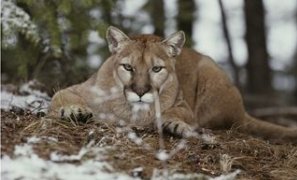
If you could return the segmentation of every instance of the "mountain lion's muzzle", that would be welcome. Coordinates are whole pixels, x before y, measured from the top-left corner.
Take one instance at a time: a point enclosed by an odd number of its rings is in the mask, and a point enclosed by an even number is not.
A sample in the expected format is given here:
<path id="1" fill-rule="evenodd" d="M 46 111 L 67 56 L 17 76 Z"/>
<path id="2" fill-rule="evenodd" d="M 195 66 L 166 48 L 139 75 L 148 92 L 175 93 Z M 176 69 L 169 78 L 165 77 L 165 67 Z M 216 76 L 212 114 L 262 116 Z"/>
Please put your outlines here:
<path id="1" fill-rule="evenodd" d="M 125 89 L 125 96 L 128 102 L 133 103 L 150 103 L 154 102 L 154 100 L 152 90 L 152 86 L 148 84 L 140 84 L 132 83 L 131 85 L 126 88 Z"/>

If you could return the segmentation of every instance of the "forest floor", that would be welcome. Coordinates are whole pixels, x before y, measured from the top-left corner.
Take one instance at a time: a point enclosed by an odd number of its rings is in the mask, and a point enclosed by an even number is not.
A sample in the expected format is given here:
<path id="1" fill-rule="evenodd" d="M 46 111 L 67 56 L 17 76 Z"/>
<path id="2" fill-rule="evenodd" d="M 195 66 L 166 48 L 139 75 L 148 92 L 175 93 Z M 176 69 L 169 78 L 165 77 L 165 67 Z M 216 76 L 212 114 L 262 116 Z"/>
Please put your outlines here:
<path id="1" fill-rule="evenodd" d="M 270 142 L 239 133 L 234 130 L 222 131 L 205 131 L 205 133 L 216 140 L 211 142 L 195 138 L 181 139 L 165 134 L 163 139 L 165 146 L 161 152 L 160 136 L 155 130 L 147 128 L 142 129 L 136 128 L 116 127 L 94 120 L 84 124 L 79 124 L 43 117 L 46 113 L 50 98 L 45 94 L 34 88 L 36 82 L 30 82 L 19 87 L 2 85 L 1 90 L 1 179 L 21 179 L 25 180 L 54 179 L 85 179 L 150 179 L 154 180 L 169 179 L 214 179 L 218 180 L 233 179 L 259 179 L 292 180 L 297 178 L 297 145 L 277 142 Z"/>
<path id="2" fill-rule="evenodd" d="M 159 173 L 157 169 L 167 169 L 169 174 L 175 173 L 184 174 L 192 174 L 192 176 L 184 176 L 180 179 L 199 179 L 197 174 L 201 173 L 211 177 L 215 177 L 240 170 L 236 179 L 296 179 L 297 175 L 297 146 L 286 144 L 275 144 L 232 131 L 212 131 L 213 135 L 216 139 L 217 144 L 209 144 L 197 139 L 190 139 L 184 140 L 164 134 L 165 150 L 173 152 L 168 160 L 163 161 L 155 157 L 159 148 L 159 135 L 153 129 L 134 129 L 128 132 L 120 128 L 111 127 L 105 124 L 94 122 L 90 122 L 86 124 L 73 124 L 69 122 L 61 121 L 38 117 L 29 111 L 25 112 L 14 111 L 6 112 L 1 110 L 1 152 L 2 168 L 1 176 L 5 179 L 17 178 L 18 173 L 10 174 L 14 168 L 18 168 L 21 162 L 26 161 L 21 157 L 28 157 L 31 163 L 24 166 L 34 166 L 34 161 L 54 162 L 58 164 L 71 164 L 75 166 L 84 165 L 90 160 L 100 162 L 108 162 L 108 164 L 100 164 L 100 170 L 106 173 L 115 172 L 127 175 L 127 179 L 134 177 L 144 179 L 149 179 Z M 23 174 L 24 179 L 38 179 L 34 170 L 35 175 L 27 173 Z M 70 177 L 72 172 L 68 172 L 66 166 L 60 167 L 64 172 L 66 177 Z M 46 174 L 50 167 L 45 166 L 40 171 Z M 65 179 L 55 171 L 57 179 Z M 96 167 L 94 170 L 85 173 L 96 174 Z M 53 177 L 48 174 L 43 176 L 43 178 Z M 11 160 L 20 160 L 15 164 Z M 77 175 L 75 179 L 80 179 Z M 103 175 L 100 179 L 105 179 Z M 111 179 L 107 175 L 107 179 Z"/>

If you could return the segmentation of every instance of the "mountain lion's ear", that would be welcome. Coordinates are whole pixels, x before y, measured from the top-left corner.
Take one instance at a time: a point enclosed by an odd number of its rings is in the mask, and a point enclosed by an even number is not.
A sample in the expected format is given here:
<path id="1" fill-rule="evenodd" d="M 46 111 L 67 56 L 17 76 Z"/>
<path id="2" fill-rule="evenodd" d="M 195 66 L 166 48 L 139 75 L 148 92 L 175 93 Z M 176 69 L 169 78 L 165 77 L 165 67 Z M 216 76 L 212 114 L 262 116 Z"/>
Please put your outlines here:
<path id="1" fill-rule="evenodd" d="M 185 40 L 185 35 L 183 31 L 179 31 L 175 33 L 174 33 L 164 40 L 161 42 L 168 46 L 168 52 L 170 56 L 174 57 L 179 55 L 180 54 L 186 39 Z"/>
<path id="2" fill-rule="evenodd" d="M 122 42 L 130 40 L 130 39 L 127 35 L 117 28 L 112 26 L 111 26 L 107 29 L 106 36 L 106 37 L 108 44 L 109 49 L 111 53 L 116 53 L 119 48 L 120 47 Z"/>

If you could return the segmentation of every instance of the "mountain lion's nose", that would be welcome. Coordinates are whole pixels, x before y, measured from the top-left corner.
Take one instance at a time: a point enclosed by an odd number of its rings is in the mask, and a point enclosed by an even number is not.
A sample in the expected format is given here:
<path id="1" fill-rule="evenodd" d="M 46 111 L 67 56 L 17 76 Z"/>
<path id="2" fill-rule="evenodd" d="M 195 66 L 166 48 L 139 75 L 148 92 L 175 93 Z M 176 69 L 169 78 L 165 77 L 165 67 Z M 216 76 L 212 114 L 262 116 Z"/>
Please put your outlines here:
<path id="1" fill-rule="evenodd" d="M 151 90 L 151 85 L 145 84 L 147 85 L 142 86 L 138 85 L 137 86 L 134 82 L 131 86 L 131 88 L 133 91 L 134 92 L 140 97 L 144 96 L 143 95 Z"/>

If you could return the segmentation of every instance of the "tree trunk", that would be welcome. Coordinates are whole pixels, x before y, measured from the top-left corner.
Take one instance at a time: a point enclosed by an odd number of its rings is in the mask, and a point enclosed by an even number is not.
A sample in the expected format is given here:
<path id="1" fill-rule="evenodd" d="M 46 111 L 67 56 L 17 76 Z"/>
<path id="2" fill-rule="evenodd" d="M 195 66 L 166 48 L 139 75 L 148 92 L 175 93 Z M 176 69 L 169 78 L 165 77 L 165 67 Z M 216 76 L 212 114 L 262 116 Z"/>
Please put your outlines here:
<path id="1" fill-rule="evenodd" d="M 294 57 L 293 57 L 295 61 L 293 63 L 292 73 L 293 73 L 295 80 L 295 87 L 294 94 L 295 100 L 295 104 L 297 104 L 297 47 L 296 45 L 295 53 Z M 295 20 L 296 22 L 294 23 L 297 23 L 297 11 L 295 11 Z M 297 5 L 296 3 L 296 7 L 297 9 Z"/>
<path id="2" fill-rule="evenodd" d="M 178 30 L 182 30 L 185 32 L 187 41 L 186 40 L 186 45 L 187 47 L 191 47 L 193 44 L 193 38 L 192 40 L 193 31 L 194 13 L 196 8 L 194 0 L 178 0 L 178 11 L 177 22 Z"/>
<path id="3" fill-rule="evenodd" d="M 292 66 L 290 70 L 291 74 L 294 76 L 295 82 L 295 88 L 293 92 L 294 98 L 294 103 L 297 104 L 297 47 L 295 50 L 295 54 L 293 58 L 295 60 L 292 62 Z"/>
<path id="4" fill-rule="evenodd" d="M 244 8 L 245 12 L 246 34 L 246 39 L 248 51 L 248 61 L 246 66 L 247 72 L 247 89 L 249 93 L 254 94 L 261 94 L 268 93 L 272 92 L 272 88 L 271 81 L 272 77 L 271 70 L 269 66 L 269 56 L 267 51 L 266 40 L 264 5 L 262 0 L 244 0 L 245 4 Z"/>
<path id="5" fill-rule="evenodd" d="M 152 19 L 154 27 L 155 27 L 154 34 L 159 36 L 164 37 L 165 22 L 164 5 L 164 1 L 162 0 L 152 0 L 148 2 L 152 3 L 151 4 L 151 8 L 152 8 L 150 12 L 151 12 Z"/>

